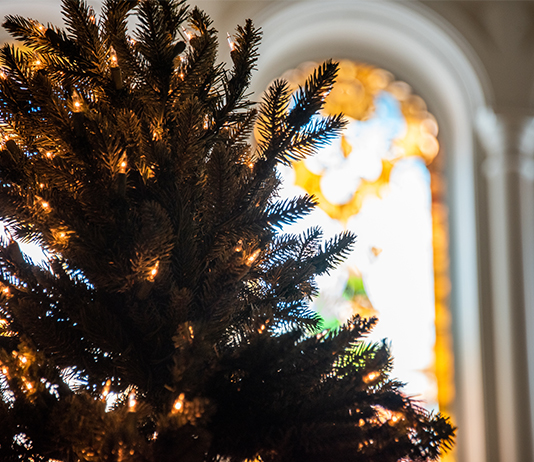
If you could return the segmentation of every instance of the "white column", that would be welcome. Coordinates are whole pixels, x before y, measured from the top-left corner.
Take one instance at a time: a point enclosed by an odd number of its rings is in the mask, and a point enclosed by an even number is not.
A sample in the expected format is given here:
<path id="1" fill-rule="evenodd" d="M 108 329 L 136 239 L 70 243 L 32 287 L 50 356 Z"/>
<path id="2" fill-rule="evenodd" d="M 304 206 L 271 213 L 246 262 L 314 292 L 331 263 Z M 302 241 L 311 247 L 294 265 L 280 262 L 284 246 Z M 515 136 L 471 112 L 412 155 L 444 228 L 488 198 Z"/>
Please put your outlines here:
<path id="1" fill-rule="evenodd" d="M 531 442 L 534 446 L 534 117 L 529 117 L 523 126 L 519 141 L 519 149 L 521 162 L 520 167 L 521 177 L 520 184 L 521 224 L 523 255 L 523 270 L 525 311 L 527 350 L 527 357 L 529 376 L 529 390 L 531 425 Z"/>
<path id="2" fill-rule="evenodd" d="M 494 347 L 494 364 L 485 364 L 488 374 L 494 381 L 495 396 L 489 398 L 495 401 L 497 434 L 488 436 L 498 440 L 499 462 L 524 462 L 533 460 L 531 405 L 534 398 L 529 386 L 529 369 L 534 372 L 533 368 L 529 367 L 528 344 L 532 341 L 526 337 L 534 335 L 533 313 L 526 310 L 527 293 L 532 299 L 532 273 L 532 263 L 534 235 L 533 195 L 534 191 L 534 162 L 528 151 L 528 130 L 530 119 L 514 112 L 495 114 L 488 109 L 479 114 L 477 122 L 478 133 L 486 155 L 482 168 L 486 181 L 488 208 L 487 222 L 489 235 L 490 286 L 481 288 L 491 292 L 491 312 L 493 319 L 493 331 L 485 334 L 491 336 Z"/>

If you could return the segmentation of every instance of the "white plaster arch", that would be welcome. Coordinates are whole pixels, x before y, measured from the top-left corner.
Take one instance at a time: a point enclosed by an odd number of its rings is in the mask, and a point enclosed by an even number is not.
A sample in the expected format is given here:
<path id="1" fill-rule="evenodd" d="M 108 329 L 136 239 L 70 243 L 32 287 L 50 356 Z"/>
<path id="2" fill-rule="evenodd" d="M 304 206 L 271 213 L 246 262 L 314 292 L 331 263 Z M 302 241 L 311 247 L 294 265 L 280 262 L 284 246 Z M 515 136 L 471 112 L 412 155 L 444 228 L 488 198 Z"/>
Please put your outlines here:
<path id="1" fill-rule="evenodd" d="M 319 61 L 330 58 L 363 61 L 391 71 L 398 79 L 408 82 L 427 103 L 431 112 L 436 116 L 440 129 L 440 142 L 447 154 L 450 215 L 452 298 L 455 334 L 457 391 L 456 422 L 460 429 L 457 444 L 458 459 L 463 462 L 486 462 L 485 418 L 481 342 L 480 306 L 478 292 L 479 283 L 477 247 L 475 157 L 474 122 L 481 109 L 492 105 L 493 96 L 488 77 L 477 57 L 465 40 L 443 19 L 417 2 L 397 2 L 376 0 L 275 2 L 256 17 L 255 22 L 261 25 L 264 33 L 258 64 L 258 73 L 253 80 L 253 89 L 259 95 L 272 79 L 306 61 Z"/>

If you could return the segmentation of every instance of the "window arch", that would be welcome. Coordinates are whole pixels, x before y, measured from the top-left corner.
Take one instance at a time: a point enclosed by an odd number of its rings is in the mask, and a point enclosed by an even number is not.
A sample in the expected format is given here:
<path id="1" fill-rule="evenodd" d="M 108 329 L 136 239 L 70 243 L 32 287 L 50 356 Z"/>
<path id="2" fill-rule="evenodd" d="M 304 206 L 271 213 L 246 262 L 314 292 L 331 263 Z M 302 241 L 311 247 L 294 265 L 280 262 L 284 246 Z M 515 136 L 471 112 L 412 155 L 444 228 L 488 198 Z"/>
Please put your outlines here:
<path id="1" fill-rule="evenodd" d="M 475 146 L 473 124 L 477 111 L 486 106 L 491 97 L 487 78 L 475 55 L 461 37 L 439 17 L 419 3 L 378 2 L 333 0 L 329 2 L 308 2 L 271 5 L 256 16 L 255 20 L 264 29 L 264 39 L 258 64 L 259 73 L 253 83 L 255 92 L 259 95 L 270 81 L 289 68 L 295 68 L 304 61 L 320 61 L 331 58 L 363 61 L 391 71 L 397 78 L 410 83 L 423 98 L 436 118 L 440 128 L 439 142 L 447 153 L 446 175 L 448 187 L 447 202 L 450 209 L 451 306 L 454 337 L 456 394 L 455 413 L 458 427 L 457 450 L 459 461 L 479 462 L 486 460 L 485 418 L 481 342 L 483 336 L 490 335 L 480 323 L 479 285 L 475 197 Z"/>

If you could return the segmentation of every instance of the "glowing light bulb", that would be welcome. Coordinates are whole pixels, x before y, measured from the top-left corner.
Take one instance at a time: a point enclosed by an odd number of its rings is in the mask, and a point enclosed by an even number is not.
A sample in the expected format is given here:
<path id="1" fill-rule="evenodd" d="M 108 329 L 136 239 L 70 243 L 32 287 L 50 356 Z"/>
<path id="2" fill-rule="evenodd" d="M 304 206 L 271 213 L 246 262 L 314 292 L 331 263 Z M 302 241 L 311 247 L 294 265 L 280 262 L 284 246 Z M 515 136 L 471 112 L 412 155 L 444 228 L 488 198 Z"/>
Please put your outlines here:
<path id="1" fill-rule="evenodd" d="M 236 48 L 236 46 L 233 40 L 232 39 L 231 35 L 228 32 L 227 34 L 227 38 L 228 44 L 230 48 L 230 51 L 233 52 Z"/>
<path id="2" fill-rule="evenodd" d="M 247 265 L 252 265 L 257 258 L 260 253 L 260 251 L 259 249 L 257 250 L 247 258 Z"/>
<path id="3" fill-rule="evenodd" d="M 125 174 L 127 169 L 127 161 L 125 155 L 123 155 L 120 160 L 119 169 L 119 173 L 121 174 Z"/>
<path id="4" fill-rule="evenodd" d="M 117 54 L 113 46 L 110 46 L 109 55 L 110 61 L 110 65 L 113 69 L 114 68 L 118 67 L 118 61 Z"/>
<path id="5" fill-rule="evenodd" d="M 195 338 L 194 337 L 194 331 L 192 326 L 190 325 L 188 328 L 190 335 L 191 339 Z"/>
<path id="6" fill-rule="evenodd" d="M 25 364 L 29 361 L 28 360 L 25 356 L 21 355 L 19 358 L 20 362 L 24 364 Z"/>
<path id="7" fill-rule="evenodd" d="M 0 70 L 0 79 L 6 79 L 7 77 L 5 73 L 3 72 L 5 71 Z"/>
<path id="8" fill-rule="evenodd" d="M 96 23 L 96 18 L 95 13 L 92 7 L 89 7 L 89 21 L 94 24 Z"/>
<path id="9" fill-rule="evenodd" d="M 154 141 L 158 141 L 162 139 L 162 132 L 161 128 L 157 128 L 155 129 L 154 129 L 152 134 L 152 138 Z"/>
<path id="10" fill-rule="evenodd" d="M 378 372 L 374 371 L 372 372 L 371 372 L 364 377 L 363 380 L 365 383 L 369 383 L 372 382 L 380 376 L 380 375 Z"/>
<path id="11" fill-rule="evenodd" d="M 106 382 L 102 392 L 102 399 L 104 399 L 105 400 L 108 395 L 110 391 L 111 385 L 111 381 L 109 378 Z"/>
<path id="12" fill-rule="evenodd" d="M 46 157 L 50 159 L 53 158 L 53 152 L 49 152 L 51 151 L 47 152 L 46 153 Z"/>
<path id="13" fill-rule="evenodd" d="M 7 367 L 4 366 L 2 369 L 2 374 L 6 376 L 7 376 L 9 371 Z"/>
<path id="14" fill-rule="evenodd" d="M 150 271 L 149 275 L 147 279 L 152 282 L 154 281 L 158 273 L 159 267 L 159 260 Z"/>
<path id="15" fill-rule="evenodd" d="M 9 287 L 4 287 L 2 290 L 3 293 L 7 295 L 10 292 Z"/>
<path id="16" fill-rule="evenodd" d="M 182 411 L 184 407 L 185 394 L 184 393 L 180 393 L 180 394 L 174 403 L 173 408 L 173 413 L 177 413 Z"/>
<path id="17" fill-rule="evenodd" d="M 38 57 L 34 62 L 34 65 L 38 67 L 39 66 L 41 66 L 42 62 Z"/>
<path id="18" fill-rule="evenodd" d="M 237 244 L 235 248 L 234 249 L 235 252 L 241 252 L 243 249 L 242 244 L 243 246 L 243 241 L 240 239 Z"/>
<path id="19" fill-rule="evenodd" d="M 134 390 L 131 390 L 128 396 L 128 406 L 129 412 L 135 412 L 137 403 L 136 398 L 136 394 Z"/>
<path id="20" fill-rule="evenodd" d="M 43 202 L 42 200 L 41 205 L 45 210 L 49 210 L 50 206 L 48 202 L 44 201 Z"/>
<path id="21" fill-rule="evenodd" d="M 193 35 L 189 32 L 182 26 L 182 30 L 184 35 L 185 35 L 185 37 L 189 42 L 192 39 Z"/>
<path id="22" fill-rule="evenodd" d="M 77 113 L 82 112 L 83 108 L 83 100 L 82 98 L 76 90 L 73 90 L 72 97 L 73 112 Z"/>
<path id="23" fill-rule="evenodd" d="M 184 80 L 185 76 L 185 75 L 182 71 L 179 75 L 180 79 L 183 80 Z"/>
<path id="24" fill-rule="evenodd" d="M 252 171 L 254 168 L 254 164 L 255 163 L 251 162 L 249 164 L 248 162 L 248 166 Z"/>

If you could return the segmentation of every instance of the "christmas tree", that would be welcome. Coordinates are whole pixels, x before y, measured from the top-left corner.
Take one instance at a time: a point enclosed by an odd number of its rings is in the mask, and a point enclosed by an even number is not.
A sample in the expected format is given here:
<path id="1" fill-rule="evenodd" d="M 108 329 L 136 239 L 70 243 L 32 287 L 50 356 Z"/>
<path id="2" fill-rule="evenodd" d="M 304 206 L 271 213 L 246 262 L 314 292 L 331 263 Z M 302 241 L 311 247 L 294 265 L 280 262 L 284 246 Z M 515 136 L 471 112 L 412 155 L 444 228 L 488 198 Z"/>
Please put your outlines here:
<path id="1" fill-rule="evenodd" d="M 445 417 L 430 413 L 400 391 L 402 385 L 388 376 L 391 360 L 387 345 L 364 342 L 376 319 L 353 318 L 336 331 L 323 331 L 320 318 L 309 309 L 316 275 L 327 273 L 348 253 L 356 238 L 348 232 L 322 243 L 320 228 L 301 235 L 284 235 L 279 229 L 309 212 L 316 203 L 310 196 L 278 201 L 276 165 L 311 155 L 343 128 L 342 116 L 321 118 L 317 115 L 336 77 L 337 64 L 326 61 L 293 96 L 284 81 L 274 81 L 257 109 L 246 94 L 256 60 L 260 33 L 248 20 L 230 41 L 232 68 L 217 64 L 217 34 L 206 14 L 175 0 L 106 0 L 99 19 L 83 0 L 62 0 L 66 30 L 16 16 L 6 16 L 4 26 L 23 46 L 4 45 L 0 54 L 0 118 L 3 140 L 0 155 L 0 214 L 7 231 L 0 248 L 0 461 L 267 461 L 290 462 L 434 460 L 451 445 L 454 431 Z M 46 251 L 47 259 L 39 263 L 22 253 L 17 242 L 35 242 Z M 138 23 L 132 37 L 128 36 L 129 15 L 135 15 Z M 255 123 L 259 140 L 254 147 L 249 142 Z"/>

